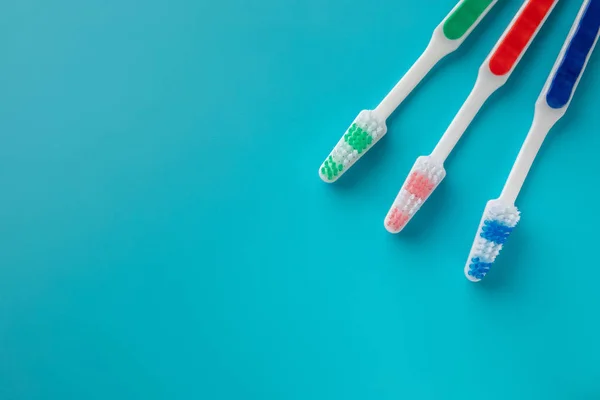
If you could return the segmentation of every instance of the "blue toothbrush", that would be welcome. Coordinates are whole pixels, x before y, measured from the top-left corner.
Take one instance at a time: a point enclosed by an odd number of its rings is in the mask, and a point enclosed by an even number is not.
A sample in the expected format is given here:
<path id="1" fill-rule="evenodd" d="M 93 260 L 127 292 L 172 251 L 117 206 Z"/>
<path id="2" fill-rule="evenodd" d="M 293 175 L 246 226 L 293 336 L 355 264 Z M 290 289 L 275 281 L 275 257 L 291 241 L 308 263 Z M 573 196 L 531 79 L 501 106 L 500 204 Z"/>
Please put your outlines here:
<path id="1" fill-rule="evenodd" d="M 467 278 L 472 281 L 477 282 L 485 277 L 510 234 L 520 220 L 520 212 L 514 204 L 538 152 L 547 134 L 560 118 L 565 114 L 592 52 L 598 40 L 600 25 L 600 0 L 585 0 L 581 8 L 545 85 L 536 103 L 533 123 L 515 162 L 500 197 L 487 203 L 483 216 L 464 270 Z"/>

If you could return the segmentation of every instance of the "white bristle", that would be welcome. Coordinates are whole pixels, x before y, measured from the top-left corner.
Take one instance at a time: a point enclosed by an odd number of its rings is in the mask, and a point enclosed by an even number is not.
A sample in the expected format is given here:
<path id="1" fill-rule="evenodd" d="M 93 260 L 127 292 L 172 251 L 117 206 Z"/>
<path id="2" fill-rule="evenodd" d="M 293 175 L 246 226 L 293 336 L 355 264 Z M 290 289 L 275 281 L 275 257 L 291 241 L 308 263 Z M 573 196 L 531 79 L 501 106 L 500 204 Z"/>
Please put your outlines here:
<path id="1" fill-rule="evenodd" d="M 384 225 L 389 232 L 396 233 L 400 232 L 406 225 L 439 184 L 445 178 L 445 171 L 443 165 L 437 162 L 429 156 L 423 156 L 418 158 L 405 181 L 392 206 L 385 219 Z"/>
<path id="2" fill-rule="evenodd" d="M 362 110 L 344 134 L 330 154 L 320 167 L 319 174 L 322 180 L 329 183 L 336 181 L 342 175 L 359 159 L 379 140 L 384 136 L 387 131 L 385 121 L 381 120 L 373 111 L 367 110 Z M 357 134 L 352 128 L 355 126 L 367 135 L 363 135 Z M 364 140 L 357 140 L 362 136 Z"/>
<path id="3" fill-rule="evenodd" d="M 487 273 L 502 249 L 505 242 L 513 228 L 517 225 L 520 219 L 520 211 L 513 205 L 507 204 L 500 200 L 491 200 L 487 204 L 482 218 L 480 222 L 474 242 L 466 264 L 464 269 L 465 275 L 471 281 L 476 282 L 482 279 Z"/>

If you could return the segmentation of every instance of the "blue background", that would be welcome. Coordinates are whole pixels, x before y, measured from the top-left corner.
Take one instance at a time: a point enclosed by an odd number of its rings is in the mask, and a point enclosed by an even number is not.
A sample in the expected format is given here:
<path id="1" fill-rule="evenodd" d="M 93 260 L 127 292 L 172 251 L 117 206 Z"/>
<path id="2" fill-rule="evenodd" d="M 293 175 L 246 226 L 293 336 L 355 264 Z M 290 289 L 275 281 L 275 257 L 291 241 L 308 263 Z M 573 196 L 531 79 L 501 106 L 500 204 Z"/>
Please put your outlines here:
<path id="1" fill-rule="evenodd" d="M 488 279 L 477 285 L 467 281 L 462 272 L 485 202 L 498 195 L 532 119 L 533 105 L 581 3 L 562 0 L 507 85 L 491 98 L 448 161 L 446 180 L 403 233 L 393 237 L 383 229 L 382 221 L 415 157 L 429 153 L 470 91 L 479 66 L 522 2 L 502 0 L 458 52 L 446 58 L 391 119 L 389 135 L 335 185 L 323 184 L 317 174 L 318 166 L 361 108 L 373 108 L 425 48 L 432 30 L 454 5 L 454 0 L 411 1 L 285 0 L 145 0 L 22 0 L 0 5 L 0 377 L 1 399 L 453 399 L 596 399 L 600 397 L 599 268 L 596 260 L 599 126 L 600 55 L 595 53 L 567 115 L 550 135 L 518 201 L 524 217 Z"/>

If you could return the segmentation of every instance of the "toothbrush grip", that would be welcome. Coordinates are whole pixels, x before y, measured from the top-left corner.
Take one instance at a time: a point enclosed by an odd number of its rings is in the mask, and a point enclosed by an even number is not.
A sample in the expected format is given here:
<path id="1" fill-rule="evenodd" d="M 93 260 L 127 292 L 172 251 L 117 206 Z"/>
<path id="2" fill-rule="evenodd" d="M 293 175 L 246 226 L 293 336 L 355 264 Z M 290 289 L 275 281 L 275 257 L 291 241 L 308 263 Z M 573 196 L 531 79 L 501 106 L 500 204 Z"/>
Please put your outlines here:
<path id="1" fill-rule="evenodd" d="M 551 78 L 551 82 L 546 97 L 546 102 L 551 108 L 558 109 L 568 105 L 573 95 L 578 82 L 585 69 L 588 60 L 593 50 L 598 39 L 600 24 L 600 0 L 590 0 L 585 10 L 575 22 L 577 27 L 572 37 L 564 45 L 566 49 L 559 65 L 554 74 Z"/>
<path id="2" fill-rule="evenodd" d="M 497 0 L 462 0 L 446 19 L 443 25 L 443 32 L 445 37 L 451 40 L 457 40 L 466 35 L 469 31 L 474 28 L 488 10 L 495 4 Z"/>
<path id="3" fill-rule="evenodd" d="M 490 71 L 495 75 L 499 76 L 503 76 L 511 73 L 516 66 L 520 58 L 524 53 L 558 0 L 529 0 L 523 7 L 521 11 L 511 24 L 490 57 L 489 64 Z"/>

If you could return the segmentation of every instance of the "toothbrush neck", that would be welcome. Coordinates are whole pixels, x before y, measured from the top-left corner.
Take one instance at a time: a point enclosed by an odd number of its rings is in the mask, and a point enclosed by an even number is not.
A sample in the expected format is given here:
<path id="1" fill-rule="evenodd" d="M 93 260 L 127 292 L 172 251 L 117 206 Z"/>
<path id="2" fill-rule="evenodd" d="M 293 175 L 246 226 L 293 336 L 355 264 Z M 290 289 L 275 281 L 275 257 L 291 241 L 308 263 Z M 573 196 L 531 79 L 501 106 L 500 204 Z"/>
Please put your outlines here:
<path id="1" fill-rule="evenodd" d="M 548 133 L 562 115 L 546 107 L 541 107 L 537 106 L 533 122 L 529 132 L 521 148 L 500 196 L 501 199 L 508 204 L 514 204 L 535 159 Z"/>
<path id="2" fill-rule="evenodd" d="M 497 83 L 491 80 L 481 79 L 481 73 L 473 89 L 438 143 L 431 155 L 435 159 L 442 164 L 445 161 L 461 137 L 485 102 L 498 87 Z"/>
<path id="3" fill-rule="evenodd" d="M 408 71 L 374 110 L 374 111 L 384 122 L 406 98 L 441 58 L 452 51 L 447 46 L 443 45 L 439 40 L 436 40 L 434 36 L 423 53 Z"/>

